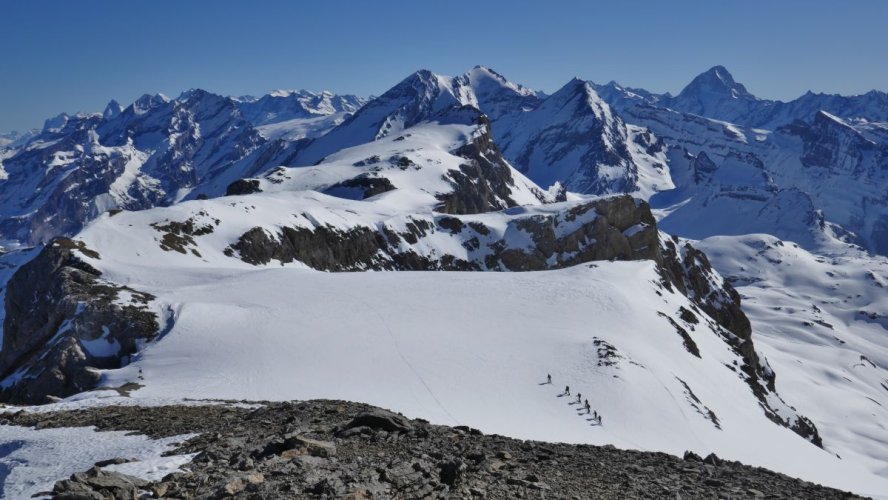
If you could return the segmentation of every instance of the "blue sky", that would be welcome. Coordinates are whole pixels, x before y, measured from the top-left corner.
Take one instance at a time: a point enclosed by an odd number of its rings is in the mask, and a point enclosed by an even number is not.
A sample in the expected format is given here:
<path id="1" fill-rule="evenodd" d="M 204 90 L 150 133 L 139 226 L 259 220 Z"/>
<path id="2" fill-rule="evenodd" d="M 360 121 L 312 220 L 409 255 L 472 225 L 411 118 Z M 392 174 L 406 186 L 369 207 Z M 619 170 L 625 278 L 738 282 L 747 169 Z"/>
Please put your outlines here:
<path id="1" fill-rule="evenodd" d="M 360 94 L 379 94 L 416 69 L 425 68 L 444 74 L 458 74 L 477 64 L 489 66 L 513 80 L 551 93 L 574 76 L 601 82 L 613 80 L 655 91 L 679 91 L 692 77 L 718 63 L 726 66 L 751 92 L 762 97 L 790 99 L 809 90 L 856 94 L 875 88 L 888 91 L 888 0 L 674 1 L 524 1 L 464 0 L 433 1 L 190 1 L 92 0 L 74 1 L 12 0 L 0 4 L 0 131 L 41 126 L 43 119 L 61 112 L 100 111 L 111 97 L 127 104 L 143 93 L 161 92 L 174 96 L 187 88 L 199 87 L 223 94 L 261 94 L 277 88 L 301 88 Z"/>

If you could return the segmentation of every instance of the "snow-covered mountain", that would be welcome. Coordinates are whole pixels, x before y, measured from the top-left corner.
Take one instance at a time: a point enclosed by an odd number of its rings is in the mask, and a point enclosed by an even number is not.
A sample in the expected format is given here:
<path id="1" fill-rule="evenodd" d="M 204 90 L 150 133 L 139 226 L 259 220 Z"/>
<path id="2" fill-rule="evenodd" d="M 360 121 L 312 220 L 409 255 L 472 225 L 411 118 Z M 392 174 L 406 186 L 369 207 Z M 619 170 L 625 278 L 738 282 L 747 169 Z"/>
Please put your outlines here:
<path id="1" fill-rule="evenodd" d="M 337 95 L 327 91 L 318 93 L 302 90 L 277 90 L 258 98 L 252 97 L 241 97 L 236 99 L 238 107 L 244 116 L 265 138 L 272 139 L 281 138 L 290 141 L 321 136 L 343 121 L 366 103 L 365 99 L 352 95 Z"/>
<path id="2" fill-rule="evenodd" d="M 660 100 L 660 105 L 684 112 L 734 122 L 742 121 L 735 118 L 748 116 L 759 111 L 762 107 L 767 105 L 748 92 L 744 85 L 736 82 L 728 70 L 722 66 L 716 66 L 694 78 L 676 97 L 663 96 Z"/>
<path id="3" fill-rule="evenodd" d="M 279 191 L 183 202 L 171 207 L 103 216 L 72 240 L 57 240 L 8 283 L 3 395 L 26 400 L 46 393 L 63 395 L 92 388 L 133 387 L 132 398 L 175 397 L 277 399 L 316 397 L 358 399 L 387 405 L 411 415 L 530 438 L 599 443 L 678 453 L 689 448 L 768 466 L 800 476 L 864 491 L 880 488 L 880 480 L 821 451 L 816 427 L 781 399 L 774 387 L 775 371 L 757 354 L 736 295 L 698 251 L 658 232 L 645 203 L 626 196 L 580 200 L 461 215 L 434 213 L 385 194 L 358 201 L 304 190 L 285 179 Z M 546 372 L 591 400 L 611 425 L 593 428 L 542 381 Z M 342 153 L 352 159 L 402 142 L 407 151 L 418 146 L 405 141 L 377 142 Z M 547 270 L 527 273 L 409 273 L 428 269 L 496 271 Z M 319 273 L 390 268 L 390 273 Z M 402 184 L 396 191 L 422 191 Z"/>
<path id="4" fill-rule="evenodd" d="M 14 149 L 26 142 L 40 131 L 34 129 L 23 132 L 13 131 L 0 134 L 0 151 L 7 149 Z"/>
<path id="5" fill-rule="evenodd" d="M 676 453 L 689 449 L 744 461 L 869 495 L 888 490 L 883 407 L 887 367 L 885 333 L 888 237 L 888 128 L 878 92 L 849 98 L 806 96 L 787 104 L 757 99 L 720 66 L 700 75 L 677 96 L 575 79 L 551 95 L 535 92 L 481 66 L 455 78 L 419 70 L 373 100 L 300 91 L 275 92 L 260 98 L 229 98 L 194 89 L 174 98 L 146 95 L 125 108 L 112 100 L 102 114 L 59 115 L 33 136 L 0 148 L 0 235 L 12 243 L 50 243 L 0 254 L 4 314 L 0 369 L 0 398 L 29 404 L 64 397 L 92 400 L 124 391 L 137 401 L 186 397 L 247 399 L 340 398 L 365 401 L 442 423 L 463 424 L 524 438 L 600 443 Z M 541 380 L 547 373 L 587 397 L 609 422 L 593 427 Z"/>
<path id="6" fill-rule="evenodd" d="M 622 111 L 627 107 L 642 103 L 727 122 L 750 128 L 774 129 L 798 120 L 809 121 L 821 110 L 844 119 L 863 119 L 873 122 L 888 122 L 888 93 L 877 90 L 854 96 L 808 92 L 796 99 L 786 102 L 759 98 L 750 93 L 743 84 L 736 82 L 732 74 L 724 66 L 716 66 L 697 76 L 676 96 L 655 93 L 642 89 L 624 87 L 613 81 L 605 85 L 594 85 L 600 94 L 613 106 Z"/>
<path id="7" fill-rule="evenodd" d="M 855 243 L 877 253 L 886 254 L 885 231 L 888 206 L 882 188 L 886 181 L 886 136 L 880 123 L 865 118 L 845 119 L 825 111 L 812 111 L 800 101 L 813 102 L 808 95 L 787 104 L 754 99 L 720 66 L 700 76 L 682 92 L 682 100 L 668 96 L 652 98 L 637 90 L 627 89 L 613 83 L 598 87 L 628 122 L 651 130 L 667 147 L 667 162 L 675 189 L 651 197 L 652 204 L 663 212 L 662 225 L 668 231 L 694 238 L 725 234 L 767 233 L 802 244 L 810 250 L 828 240 L 837 238 Z M 770 109 L 777 106 L 786 111 L 779 115 L 788 123 L 773 129 L 764 129 L 739 124 L 696 114 L 705 112 L 722 117 L 744 114 L 725 111 L 749 106 Z M 840 111 L 844 115 L 862 114 L 877 118 L 882 111 L 878 105 L 864 112 L 850 105 Z M 690 95 L 706 102 L 697 107 L 687 104 Z M 692 111 L 686 112 L 668 108 L 676 104 Z"/>
<path id="8" fill-rule="evenodd" d="M 331 154 L 311 167 L 278 167 L 260 178 L 242 180 L 230 187 L 241 194 L 260 191 L 270 192 L 312 190 L 343 198 L 362 200 L 371 198 L 398 210 L 418 212 L 434 210 L 447 213 L 476 213 L 518 206 L 528 206 L 555 201 L 555 195 L 543 191 L 505 161 L 492 139 L 489 120 L 475 108 L 468 106 L 456 106 L 440 111 L 428 120 L 415 124 L 400 135 L 391 135 Z"/>
<path id="9" fill-rule="evenodd" d="M 497 140 L 507 158 L 541 186 L 550 186 L 559 183 L 572 192 L 599 194 L 610 193 L 636 193 L 646 198 L 656 192 L 673 188 L 662 145 L 648 130 L 626 125 L 597 94 L 591 85 L 579 79 L 575 79 L 541 102 L 537 108 L 507 115 L 494 122 Z"/>
<path id="10" fill-rule="evenodd" d="M 324 131 L 362 103 L 359 99 L 322 94 L 295 93 L 269 96 L 253 101 L 235 100 L 197 89 L 188 91 L 174 100 L 162 95 L 145 95 L 125 108 L 112 100 L 102 114 L 60 115 L 47 121 L 42 131 L 0 154 L 2 177 L 0 184 L 0 235 L 3 239 L 31 243 L 45 242 L 54 236 L 73 233 L 103 212 L 119 209 L 136 210 L 202 196 L 222 195 L 230 182 L 280 164 L 279 155 L 286 154 L 287 142 L 273 137 L 308 137 Z M 276 133 L 266 133 L 264 127 L 275 127 Z"/>
<path id="11" fill-rule="evenodd" d="M 465 105 L 476 107 L 491 119 L 494 138 L 506 159 L 540 186 L 547 189 L 557 183 L 574 192 L 597 194 L 632 192 L 646 196 L 672 187 L 661 146 L 650 132 L 638 127 L 627 126 L 596 93 L 590 85 L 575 78 L 552 96 L 546 96 L 509 81 L 492 70 L 479 66 L 456 78 L 438 75 L 425 70 L 415 73 L 370 103 L 331 132 L 311 143 L 296 156 L 296 164 L 309 165 L 338 150 L 395 134 L 452 106 Z"/>

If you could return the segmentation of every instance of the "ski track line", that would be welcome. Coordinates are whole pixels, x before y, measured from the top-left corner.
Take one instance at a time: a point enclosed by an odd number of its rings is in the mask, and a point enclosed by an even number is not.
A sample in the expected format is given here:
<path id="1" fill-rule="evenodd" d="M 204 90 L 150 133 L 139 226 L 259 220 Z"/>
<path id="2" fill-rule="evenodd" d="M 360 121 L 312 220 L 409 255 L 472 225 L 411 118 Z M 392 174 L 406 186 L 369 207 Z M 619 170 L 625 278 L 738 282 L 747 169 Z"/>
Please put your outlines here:
<path id="1" fill-rule="evenodd" d="M 395 336 L 384 317 L 377 310 L 373 308 L 365 301 L 357 299 L 364 307 L 373 312 L 379 319 L 382 323 L 391 339 L 397 353 L 404 363 L 413 373 L 442 411 L 457 425 L 461 425 L 458 419 L 453 416 L 437 397 L 434 392 L 408 359 L 403 353 Z M 353 300 L 356 298 L 352 296 Z"/>

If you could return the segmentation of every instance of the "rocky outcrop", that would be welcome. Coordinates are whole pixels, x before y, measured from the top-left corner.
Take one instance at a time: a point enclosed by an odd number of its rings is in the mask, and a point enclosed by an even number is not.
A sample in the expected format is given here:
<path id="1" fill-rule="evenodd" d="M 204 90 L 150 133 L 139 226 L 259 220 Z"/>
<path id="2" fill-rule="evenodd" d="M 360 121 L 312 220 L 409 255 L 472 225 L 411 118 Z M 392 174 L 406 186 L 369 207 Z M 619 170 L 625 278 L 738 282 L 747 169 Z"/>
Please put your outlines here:
<path id="1" fill-rule="evenodd" d="M 681 246 L 677 237 L 664 240 L 662 251 L 664 258 L 661 270 L 664 276 L 664 283 L 670 289 L 674 286 L 681 293 L 686 295 L 721 327 L 722 338 L 745 362 L 739 367 L 742 376 L 758 399 L 766 416 L 774 422 L 790 429 L 818 446 L 822 446 L 822 440 L 814 423 L 785 404 L 777 393 L 775 385 L 776 375 L 766 361 L 758 355 L 753 342 L 751 324 L 741 307 L 741 299 L 739 293 L 715 272 L 705 254 L 686 242 Z M 789 416 L 780 416 L 784 414 L 769 397 L 774 397 L 779 404 L 791 410 Z M 683 310 L 683 316 L 694 315 L 689 311 Z"/>
<path id="2" fill-rule="evenodd" d="M 403 226 L 390 223 L 341 229 L 330 226 L 302 227 L 285 227 L 276 235 L 258 227 L 246 232 L 226 252 L 252 264 L 266 264 L 274 260 L 284 263 L 299 261 L 319 270 L 332 271 L 384 270 L 474 270 L 523 271 L 561 268 L 596 260 L 622 260 L 661 259 L 655 220 L 646 204 L 626 196 L 596 200 L 557 211 L 516 215 L 509 222 L 505 232 L 487 224 L 489 219 L 453 216 L 412 216 Z M 455 238 L 467 252 L 459 255 L 443 254 L 423 250 L 415 243 L 440 238 Z M 529 240 L 533 244 L 520 247 L 510 246 L 509 238 L 513 233 Z"/>
<path id="3" fill-rule="evenodd" d="M 210 406 L 96 407 L 67 412 L 40 413 L 22 412 L 5 415 L 3 423 L 39 427 L 97 426 L 100 430 L 125 430 L 159 438 L 191 433 L 199 433 L 171 453 L 196 455 L 185 471 L 171 474 L 151 483 L 97 467 L 55 483 L 56 498 L 112 498 L 101 492 L 129 494 L 137 487 L 152 498 L 335 498 L 358 499 L 383 498 L 769 498 L 851 499 L 857 496 L 709 454 L 704 458 L 690 451 L 682 458 L 663 453 L 620 450 L 610 446 L 573 445 L 520 440 L 487 434 L 464 426 L 452 427 L 433 425 L 421 419 L 410 420 L 384 410 L 350 402 L 319 400 L 287 403 L 268 403 L 252 408 L 215 404 Z"/>
<path id="4" fill-rule="evenodd" d="M 233 182 L 227 186 L 225 194 L 226 196 L 245 195 L 260 192 L 262 191 L 258 180 L 248 179 L 240 179 Z"/>
<path id="5" fill-rule="evenodd" d="M 158 333 L 158 320 L 148 307 L 152 296 L 103 280 L 99 271 L 78 257 L 78 253 L 98 260 L 100 256 L 80 242 L 68 239 L 57 239 L 47 245 L 35 259 L 21 267 L 9 281 L 6 292 L 3 344 L 0 353 L 0 401 L 17 403 L 43 403 L 54 397 L 63 397 L 94 388 L 100 379 L 97 369 L 120 367 L 137 349 L 139 341 L 153 338 Z"/>
<path id="6" fill-rule="evenodd" d="M 453 191 L 437 197 L 442 202 L 436 209 L 441 212 L 452 214 L 473 214 L 499 210 L 518 205 L 511 197 L 512 193 L 510 186 L 514 186 L 515 181 L 510 167 L 493 141 L 489 119 L 473 108 L 465 106 L 460 109 L 463 113 L 477 114 L 476 122 L 481 126 L 482 133 L 467 144 L 455 150 L 452 154 L 466 159 L 467 163 L 460 165 L 459 171 L 449 171 L 445 178 L 453 187 Z"/>
<path id="7" fill-rule="evenodd" d="M 358 199 L 366 199 L 395 189 L 395 187 L 388 178 L 380 176 L 376 176 L 368 174 L 362 174 L 351 179 L 346 180 L 336 184 L 325 190 L 325 193 L 335 196 L 342 196 L 343 191 L 354 191 L 360 194 L 354 197 Z"/>
<path id="8" fill-rule="evenodd" d="M 58 499 L 78 500 L 121 499 L 139 499 L 139 492 L 148 485 L 148 481 L 135 477 L 115 472 L 107 472 L 98 467 L 94 467 L 88 471 L 75 473 L 68 479 L 57 482 L 53 489 L 53 498 Z"/>

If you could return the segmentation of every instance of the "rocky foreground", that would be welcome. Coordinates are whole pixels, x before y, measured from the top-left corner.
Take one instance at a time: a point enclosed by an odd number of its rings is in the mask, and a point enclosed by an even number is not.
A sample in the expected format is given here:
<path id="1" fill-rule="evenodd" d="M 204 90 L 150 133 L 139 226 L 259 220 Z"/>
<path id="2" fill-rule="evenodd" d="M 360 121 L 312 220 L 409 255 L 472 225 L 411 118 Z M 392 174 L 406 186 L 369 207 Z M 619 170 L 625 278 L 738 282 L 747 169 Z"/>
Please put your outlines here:
<path id="1" fill-rule="evenodd" d="M 799 498 L 812 499 L 859 498 L 850 494 L 740 463 L 687 453 L 683 459 L 662 453 L 619 450 L 609 446 L 571 445 L 517 440 L 496 435 L 484 435 L 473 428 L 432 425 L 420 419 L 413 420 L 369 405 L 339 401 L 320 400 L 288 403 L 265 403 L 256 409 L 222 404 L 149 407 L 115 406 L 46 413 L 16 412 L 0 416 L 0 424 L 30 426 L 38 428 L 94 426 L 101 430 L 128 430 L 158 438 L 190 433 L 201 433 L 171 453 L 198 453 L 186 472 L 171 474 L 154 483 L 100 469 L 103 465 L 127 461 L 124 456 L 57 482 L 50 496 L 61 499 L 176 498 L 473 498 Z"/>

